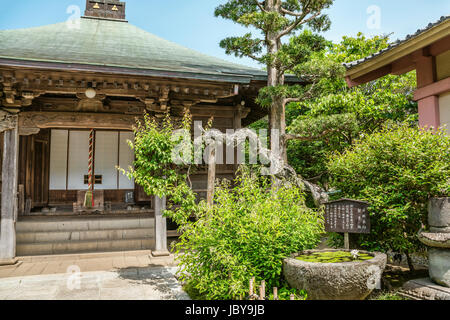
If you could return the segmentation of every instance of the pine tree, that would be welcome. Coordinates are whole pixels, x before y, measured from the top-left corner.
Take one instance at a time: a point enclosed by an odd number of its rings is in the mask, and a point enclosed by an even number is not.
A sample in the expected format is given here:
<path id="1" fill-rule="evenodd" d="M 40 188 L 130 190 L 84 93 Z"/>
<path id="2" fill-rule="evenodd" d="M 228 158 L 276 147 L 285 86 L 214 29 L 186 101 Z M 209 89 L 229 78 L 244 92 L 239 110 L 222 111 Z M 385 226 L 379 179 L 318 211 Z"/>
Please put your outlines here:
<path id="1" fill-rule="evenodd" d="M 328 30 L 331 23 L 327 15 L 322 11 L 332 5 L 333 0 L 229 0 L 224 4 L 218 6 L 215 11 L 215 15 L 253 29 L 259 30 L 259 37 L 254 37 L 251 32 L 238 37 L 230 37 L 221 41 L 220 46 L 225 49 L 227 54 L 233 54 L 239 57 L 249 57 L 261 63 L 267 67 L 268 80 L 267 87 L 261 90 L 258 100 L 260 104 L 269 108 L 269 119 L 270 129 L 278 130 L 280 139 L 271 139 L 271 150 L 279 149 L 280 160 L 287 164 L 286 151 L 287 139 L 308 139 L 312 137 L 297 137 L 293 135 L 286 134 L 285 107 L 287 103 L 304 100 L 312 96 L 318 88 L 317 84 L 320 78 L 336 74 L 340 69 L 336 66 L 331 65 L 314 64 L 314 54 L 323 51 L 328 43 L 324 38 L 314 33 Z M 307 86 L 285 86 L 285 72 L 295 73 L 309 83 Z M 295 34 L 300 30 L 304 30 L 300 35 Z M 290 35 L 289 41 L 282 41 Z"/>

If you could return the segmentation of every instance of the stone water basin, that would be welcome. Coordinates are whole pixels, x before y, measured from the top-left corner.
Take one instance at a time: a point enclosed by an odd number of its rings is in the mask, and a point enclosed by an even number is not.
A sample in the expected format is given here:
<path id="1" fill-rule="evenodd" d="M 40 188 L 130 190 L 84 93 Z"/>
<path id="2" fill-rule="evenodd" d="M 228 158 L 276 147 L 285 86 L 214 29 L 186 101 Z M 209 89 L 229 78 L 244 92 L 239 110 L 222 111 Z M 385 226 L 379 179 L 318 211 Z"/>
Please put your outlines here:
<path id="1" fill-rule="evenodd" d="M 286 279 L 290 286 L 307 292 L 309 300 L 363 300 L 376 288 L 379 283 L 387 261 L 387 256 L 382 253 L 359 251 L 360 259 L 354 260 L 350 258 L 352 250 L 340 250 L 308 250 L 294 254 L 287 258 L 283 262 L 283 272 Z"/>

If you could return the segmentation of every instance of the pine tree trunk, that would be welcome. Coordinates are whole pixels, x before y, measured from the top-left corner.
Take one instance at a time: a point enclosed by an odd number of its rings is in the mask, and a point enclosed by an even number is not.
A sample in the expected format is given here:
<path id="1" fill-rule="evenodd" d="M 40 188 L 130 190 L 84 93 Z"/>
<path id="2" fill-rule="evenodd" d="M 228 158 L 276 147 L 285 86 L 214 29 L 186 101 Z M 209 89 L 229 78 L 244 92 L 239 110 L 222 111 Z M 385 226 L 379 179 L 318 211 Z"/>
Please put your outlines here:
<path id="1" fill-rule="evenodd" d="M 287 164 L 287 158 L 286 147 L 284 143 L 284 136 L 286 132 L 285 115 L 285 105 L 282 97 L 273 97 L 273 99 L 269 115 L 269 127 L 271 134 L 271 152 L 278 151 L 279 157 L 283 163 Z M 267 64 L 268 76 L 268 80 L 267 87 L 275 87 L 284 84 L 284 76 L 280 71 L 276 64 Z M 281 41 L 278 37 L 278 32 L 269 32 L 266 38 L 268 54 L 273 56 L 277 53 L 281 46 Z M 280 12 L 281 2 L 278 0 L 267 0 L 265 3 L 265 11 L 273 11 Z M 275 129 L 276 134 L 272 135 Z"/>

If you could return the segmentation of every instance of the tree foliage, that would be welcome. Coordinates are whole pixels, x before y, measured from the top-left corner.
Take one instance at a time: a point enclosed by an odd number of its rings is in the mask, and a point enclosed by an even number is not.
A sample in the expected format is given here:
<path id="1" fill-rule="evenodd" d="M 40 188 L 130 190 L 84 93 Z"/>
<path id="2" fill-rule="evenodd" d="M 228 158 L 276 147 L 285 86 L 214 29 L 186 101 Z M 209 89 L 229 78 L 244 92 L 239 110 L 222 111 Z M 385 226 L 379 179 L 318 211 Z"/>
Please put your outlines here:
<path id="1" fill-rule="evenodd" d="M 267 88 L 262 90 L 257 102 L 270 109 L 269 122 L 272 129 L 279 130 L 280 137 L 277 141 L 271 140 L 271 150 L 280 150 L 280 160 L 285 162 L 286 142 L 285 105 L 290 102 L 303 100 L 310 98 L 316 88 L 316 84 L 324 76 L 337 73 L 324 70 L 323 65 L 309 63 L 314 60 L 315 53 L 320 52 L 325 48 L 326 42 L 324 38 L 314 33 L 327 30 L 331 23 L 327 15 L 322 11 L 331 6 L 333 0 L 229 0 L 216 8 L 215 15 L 227 19 L 256 31 L 247 33 L 241 36 L 225 38 L 220 44 L 228 54 L 233 54 L 239 57 L 249 57 L 265 65 L 268 73 Z M 285 76 L 287 72 L 296 73 L 307 82 L 305 86 L 285 86 Z M 335 65 L 331 70 L 343 70 L 339 66 Z M 288 41 L 282 41 L 285 36 L 291 37 Z M 304 31 L 297 34 L 300 30 Z"/>
<path id="2" fill-rule="evenodd" d="M 218 6 L 215 11 L 215 15 L 233 21 L 246 27 L 252 27 L 259 32 L 260 37 L 248 44 L 247 48 L 253 51 L 262 51 L 263 46 L 269 47 L 271 38 L 268 34 L 273 34 L 275 41 L 283 37 L 302 29 L 306 26 L 313 31 L 323 31 L 329 29 L 331 23 L 327 15 L 321 12 L 333 4 L 333 0 L 269 0 L 265 1 L 249 0 L 229 0 L 224 4 Z M 234 37 L 228 38 L 223 41 L 223 47 L 228 48 L 226 45 L 227 41 L 236 39 L 249 38 L 248 35 L 241 37 Z M 258 58 L 269 62 L 272 58 L 267 58 L 267 53 Z M 239 55 L 239 48 L 229 51 Z"/>
<path id="3" fill-rule="evenodd" d="M 180 277 L 203 298 L 212 299 L 235 299 L 246 296 L 249 278 L 256 277 L 257 282 L 265 280 L 268 287 L 275 286 L 279 287 L 279 298 L 288 297 L 294 292 L 298 299 L 304 299 L 304 294 L 287 286 L 282 279 L 282 259 L 295 252 L 312 248 L 317 244 L 323 231 L 323 220 L 318 211 L 307 208 L 304 202 L 303 188 L 296 185 L 284 184 L 277 189 L 272 189 L 270 177 L 258 175 L 243 166 L 232 185 L 227 179 L 217 184 L 212 205 L 208 205 L 205 200 L 198 199 L 190 187 L 188 173 L 195 154 L 194 150 L 195 141 L 191 141 L 191 116 L 187 112 L 182 121 L 175 121 L 168 116 L 163 120 L 146 115 L 143 121 L 139 121 L 134 129 L 135 141 L 129 143 L 135 153 L 134 168 L 120 169 L 144 188 L 146 194 L 167 197 L 169 206 L 164 215 L 177 223 L 182 234 L 176 246 Z M 179 164 L 175 162 L 174 154 L 181 155 Z"/>
<path id="4" fill-rule="evenodd" d="M 383 251 L 392 250 L 396 252 L 410 253 L 423 248 L 416 236 L 421 226 L 426 224 L 428 200 L 432 197 L 445 196 L 450 196 L 450 137 L 443 131 L 436 133 L 413 127 L 403 125 L 384 129 L 355 142 L 353 146 L 346 151 L 331 156 L 328 163 L 328 168 L 333 177 L 332 185 L 341 190 L 344 197 L 368 201 L 370 204 L 371 234 L 359 236 L 359 243 L 362 247 L 372 250 Z"/>
<path id="5" fill-rule="evenodd" d="M 288 146 L 288 155 L 289 163 L 303 176 L 314 181 L 318 181 L 326 186 L 329 176 L 326 166 L 327 155 L 335 151 L 342 151 L 353 144 L 355 140 L 379 129 L 389 122 L 399 123 L 405 121 L 412 123 L 417 122 L 417 105 L 413 100 L 413 93 L 416 86 L 415 71 L 401 76 L 395 76 L 389 75 L 367 84 L 352 88 L 348 87 L 343 77 L 325 77 L 321 79 L 320 88 L 311 99 L 297 103 L 293 103 L 287 106 L 287 115 L 288 131 L 302 136 L 315 134 L 318 138 L 311 141 L 291 141 Z M 388 46 L 389 38 L 377 36 L 368 39 L 360 33 L 355 37 L 344 37 L 340 43 L 330 45 L 322 55 L 322 63 L 329 63 L 330 60 L 339 63 L 348 62 L 365 57 Z M 316 134 L 319 129 L 328 134 L 320 136 Z"/>
<path id="6" fill-rule="evenodd" d="M 188 176 L 193 153 L 193 145 L 190 139 L 190 133 L 188 140 L 184 140 L 184 145 L 187 150 L 188 158 L 185 165 L 181 163 L 177 164 L 173 161 L 173 152 L 185 136 L 175 134 L 177 130 L 189 133 L 191 130 L 192 120 L 189 112 L 186 112 L 182 120 L 177 123 L 172 120 L 168 114 L 163 120 L 151 116 L 146 113 L 143 121 L 138 121 L 134 129 L 135 138 L 133 142 L 129 141 L 129 145 L 135 154 L 134 167 L 119 169 L 131 179 L 134 179 L 135 183 L 143 187 L 144 191 L 149 195 L 154 195 L 168 198 L 168 209 L 165 214 L 177 223 L 181 225 L 195 212 L 196 200 L 196 195 L 192 190 L 188 182 Z"/>

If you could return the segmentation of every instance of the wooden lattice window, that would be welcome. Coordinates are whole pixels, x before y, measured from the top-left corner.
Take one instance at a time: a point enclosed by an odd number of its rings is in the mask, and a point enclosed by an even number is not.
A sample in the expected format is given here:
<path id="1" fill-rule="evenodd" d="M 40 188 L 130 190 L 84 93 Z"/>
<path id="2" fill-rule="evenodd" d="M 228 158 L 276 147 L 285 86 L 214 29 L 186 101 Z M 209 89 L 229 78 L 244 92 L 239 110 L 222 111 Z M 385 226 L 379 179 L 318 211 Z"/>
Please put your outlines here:
<path id="1" fill-rule="evenodd" d="M 94 184 L 102 184 L 102 180 L 103 176 L 101 175 L 95 175 Z M 88 184 L 89 182 L 89 177 L 88 175 L 84 175 L 84 184 Z"/>

